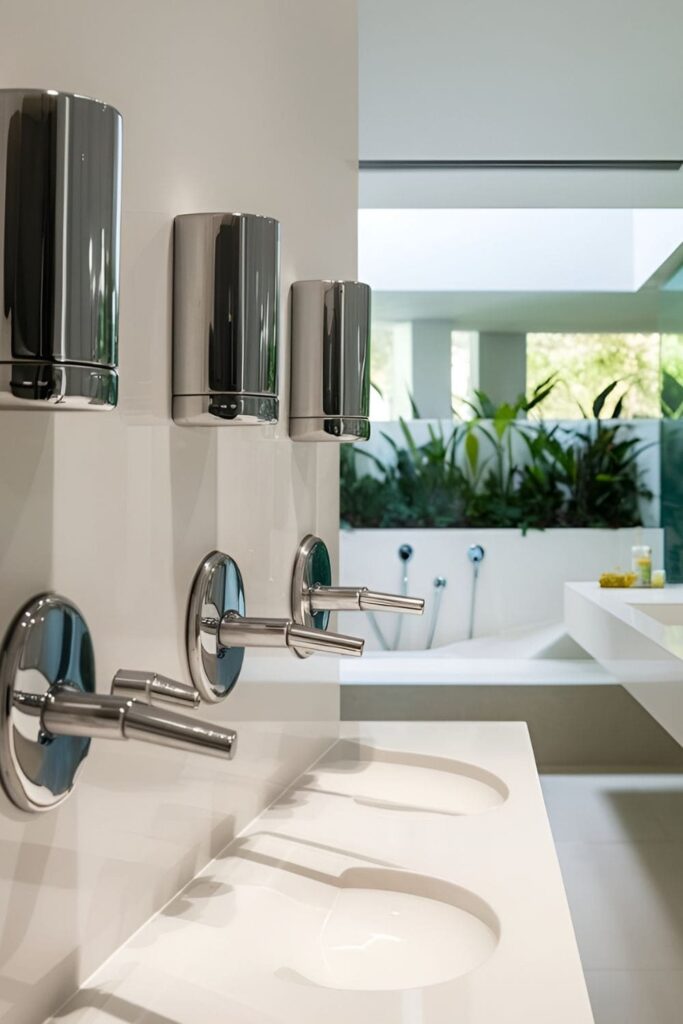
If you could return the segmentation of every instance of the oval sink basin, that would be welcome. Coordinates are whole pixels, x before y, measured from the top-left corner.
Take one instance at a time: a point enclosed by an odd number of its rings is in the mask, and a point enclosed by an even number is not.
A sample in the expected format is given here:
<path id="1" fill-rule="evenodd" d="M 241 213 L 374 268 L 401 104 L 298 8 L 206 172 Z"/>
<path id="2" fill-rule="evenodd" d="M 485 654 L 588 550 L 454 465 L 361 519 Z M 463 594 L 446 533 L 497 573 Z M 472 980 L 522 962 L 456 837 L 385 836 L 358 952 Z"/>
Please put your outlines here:
<path id="1" fill-rule="evenodd" d="M 477 766 L 445 758 L 383 750 L 351 741 L 341 741 L 306 778 L 306 788 L 352 798 L 357 802 L 399 811 L 418 811 L 456 815 L 478 814 L 502 805 L 509 795 L 508 788 L 498 776 Z"/>
<path id="2" fill-rule="evenodd" d="M 355 868 L 341 874 L 336 884 L 337 892 L 332 903 L 321 916 L 319 932 L 305 941 L 299 932 L 299 950 L 289 958 L 289 966 L 299 977 L 324 987 L 351 990 L 398 990 L 427 987 L 457 978 L 479 967 L 495 950 L 499 937 L 499 922 L 489 905 L 467 890 L 428 877 L 378 869 Z"/>

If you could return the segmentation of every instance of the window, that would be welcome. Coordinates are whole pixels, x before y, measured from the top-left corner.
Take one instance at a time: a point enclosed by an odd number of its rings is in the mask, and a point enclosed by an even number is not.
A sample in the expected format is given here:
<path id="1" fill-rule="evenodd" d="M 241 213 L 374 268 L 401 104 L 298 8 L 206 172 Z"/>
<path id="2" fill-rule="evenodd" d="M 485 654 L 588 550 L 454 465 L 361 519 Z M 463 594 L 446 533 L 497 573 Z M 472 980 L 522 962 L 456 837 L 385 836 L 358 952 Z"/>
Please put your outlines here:
<path id="1" fill-rule="evenodd" d="M 558 384 L 543 404 L 542 413 L 545 419 L 575 419 L 584 413 L 590 416 L 593 400 L 608 384 L 618 379 L 627 387 L 621 415 L 626 418 L 638 417 L 657 418 L 661 416 L 660 389 L 660 358 L 661 336 L 657 333 L 528 333 L 527 338 L 527 393 L 553 373 L 558 373 Z M 678 347 L 679 359 L 683 367 L 683 349 Z"/>

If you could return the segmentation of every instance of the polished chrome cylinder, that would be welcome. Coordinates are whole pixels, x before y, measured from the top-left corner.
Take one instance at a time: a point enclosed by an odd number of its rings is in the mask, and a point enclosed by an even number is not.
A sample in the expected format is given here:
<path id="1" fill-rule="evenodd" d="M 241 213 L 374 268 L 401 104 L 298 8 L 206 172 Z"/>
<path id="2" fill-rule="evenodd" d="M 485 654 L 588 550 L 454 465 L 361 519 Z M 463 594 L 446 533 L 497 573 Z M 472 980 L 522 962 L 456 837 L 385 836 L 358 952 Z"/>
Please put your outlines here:
<path id="1" fill-rule="evenodd" d="M 125 739 L 124 718 L 130 703 L 122 699 L 102 694 L 85 694 L 77 689 L 65 685 L 55 687 L 45 696 L 42 718 L 43 727 L 46 733 L 56 736 L 60 735 L 93 738 L 102 738 Z"/>
<path id="2" fill-rule="evenodd" d="M 278 415 L 279 223 L 270 217 L 230 213 L 185 214 L 175 218 L 174 233 L 173 338 L 173 418 L 181 425 L 208 425 L 252 424 L 276 422 Z"/>
<path id="3" fill-rule="evenodd" d="M 134 701 L 130 703 L 124 719 L 124 734 L 126 739 L 135 739 L 192 753 L 199 753 L 232 760 L 236 751 L 237 735 L 233 730 L 219 727 L 204 721 L 197 721 L 194 717 L 188 718 L 167 710 L 143 705 Z"/>
<path id="4" fill-rule="evenodd" d="M 297 281 L 292 288 L 292 309 L 290 435 L 294 440 L 329 441 L 348 441 L 367 440 L 370 435 L 369 412 L 370 388 L 370 287 L 356 281 Z"/>
<path id="5" fill-rule="evenodd" d="M 117 401 L 121 151 L 122 117 L 113 107 L 84 97 L 51 91 L 0 89 L 0 250 L 0 409 L 52 408 L 97 411 L 113 408 Z"/>
<path id="6" fill-rule="evenodd" d="M 288 628 L 290 624 L 289 620 L 273 618 L 254 618 L 242 616 L 235 612 L 228 612 L 218 624 L 218 640 L 220 645 L 224 647 L 286 647 Z"/>
<path id="7" fill-rule="evenodd" d="M 235 753 L 237 737 L 234 730 L 219 728 L 208 723 L 116 696 L 84 693 L 68 686 L 57 686 L 45 696 L 42 717 L 43 727 L 47 735 L 119 739 L 135 739 L 166 747 L 231 759 Z"/>
<path id="8" fill-rule="evenodd" d="M 140 701 L 156 706 L 166 705 L 183 707 L 188 710 L 195 710 L 200 704 L 200 695 L 194 688 L 153 672 L 148 672 L 133 670 L 118 670 L 113 679 L 111 691 L 112 695 Z"/>
<path id="9" fill-rule="evenodd" d="M 292 624 L 288 632 L 288 646 L 299 652 L 306 654 L 317 653 L 324 653 L 342 656 L 362 656 L 364 648 L 364 639 Z"/>
<path id="10" fill-rule="evenodd" d="M 219 644 L 224 647 L 286 647 L 311 653 L 315 652 L 342 655 L 360 656 L 363 652 L 364 643 L 362 639 L 323 631 L 298 625 L 288 619 L 256 618 L 245 617 L 233 612 L 224 616 L 219 625 L 218 632 Z"/>
<path id="11" fill-rule="evenodd" d="M 323 611 L 382 611 L 407 614 L 422 615 L 425 604 L 424 599 L 372 591 L 367 588 L 316 586 L 308 590 L 308 595 L 310 610 L 313 614 Z"/>

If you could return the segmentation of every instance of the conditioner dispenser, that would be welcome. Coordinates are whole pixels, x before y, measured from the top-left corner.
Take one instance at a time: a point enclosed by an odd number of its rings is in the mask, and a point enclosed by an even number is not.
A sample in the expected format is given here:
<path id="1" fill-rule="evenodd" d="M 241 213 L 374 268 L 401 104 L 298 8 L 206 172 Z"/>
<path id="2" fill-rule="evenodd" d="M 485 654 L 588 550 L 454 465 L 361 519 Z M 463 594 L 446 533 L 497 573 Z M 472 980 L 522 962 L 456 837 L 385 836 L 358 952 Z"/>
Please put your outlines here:
<path id="1" fill-rule="evenodd" d="M 369 439 L 370 355 L 369 347 L 370 287 L 354 281 L 330 281 L 314 280 L 296 282 L 292 289 L 292 330 L 290 436 L 296 441 L 356 441 Z"/>
<path id="2" fill-rule="evenodd" d="M 10 89 L 0 93 L 0 409 L 54 408 L 99 411 L 115 407 L 117 399 L 121 145 L 122 117 L 113 107 L 85 97 L 52 91 Z"/>
<path id="3" fill-rule="evenodd" d="M 186 426 L 213 426 L 273 423 L 278 419 L 277 365 L 278 349 L 279 223 L 270 217 L 235 213 L 204 213 L 177 216 L 174 228 L 173 379 L 173 419 Z"/>

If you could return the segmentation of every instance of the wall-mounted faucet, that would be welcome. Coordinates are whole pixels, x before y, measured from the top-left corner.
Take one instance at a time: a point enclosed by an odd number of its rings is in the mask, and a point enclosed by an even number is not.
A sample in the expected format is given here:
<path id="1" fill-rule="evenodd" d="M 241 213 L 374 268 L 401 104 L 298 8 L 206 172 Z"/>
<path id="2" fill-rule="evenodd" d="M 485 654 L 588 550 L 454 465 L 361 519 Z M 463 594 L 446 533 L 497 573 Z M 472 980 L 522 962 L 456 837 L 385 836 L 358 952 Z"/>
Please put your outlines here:
<path id="1" fill-rule="evenodd" d="M 171 748 L 229 759 L 234 756 L 237 738 L 235 731 L 185 716 L 159 704 L 177 707 L 195 707 L 198 699 L 190 688 L 152 673 L 118 672 L 108 695 L 95 692 L 95 666 L 90 631 L 79 610 L 67 599 L 51 593 L 34 598 L 23 608 L 8 630 L 0 655 L 0 779 L 10 799 L 24 811 L 45 811 L 57 806 L 70 795 L 93 738 L 137 740 Z"/>
<path id="2" fill-rule="evenodd" d="M 331 563 L 327 547 L 322 539 L 313 535 L 307 535 L 300 544 L 296 554 L 292 580 L 292 615 L 296 622 L 319 631 L 326 631 L 331 611 L 359 611 L 374 612 L 378 611 L 422 615 L 425 604 L 424 599 L 402 595 L 374 592 L 365 587 L 332 587 L 331 582 Z"/>
<path id="3" fill-rule="evenodd" d="M 233 559 L 221 552 L 212 552 L 204 560 L 197 571 L 191 588 L 187 619 L 187 648 L 190 671 L 194 685 L 204 700 L 212 704 L 225 698 L 238 680 L 246 647 L 273 647 L 288 648 L 303 657 L 313 653 L 359 656 L 363 653 L 364 639 L 329 632 L 323 634 L 316 628 L 300 623 L 295 619 L 246 617 L 244 587 L 239 567 Z"/>

